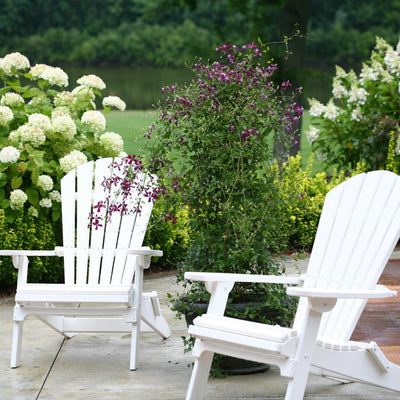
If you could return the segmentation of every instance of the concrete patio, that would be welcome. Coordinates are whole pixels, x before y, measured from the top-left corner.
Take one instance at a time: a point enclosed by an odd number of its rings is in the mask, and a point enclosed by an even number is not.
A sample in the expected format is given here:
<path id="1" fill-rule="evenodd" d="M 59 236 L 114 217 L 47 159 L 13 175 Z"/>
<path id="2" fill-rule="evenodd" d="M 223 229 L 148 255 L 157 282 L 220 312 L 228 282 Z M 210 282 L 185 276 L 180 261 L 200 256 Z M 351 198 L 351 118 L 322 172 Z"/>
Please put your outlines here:
<path id="1" fill-rule="evenodd" d="M 129 361 L 130 341 L 128 336 L 123 337 L 119 334 L 85 334 L 66 340 L 38 320 L 31 318 L 26 321 L 24 331 L 22 353 L 22 366 L 16 369 L 9 369 L 9 361 L 11 348 L 13 297 L 0 299 L 0 400 L 57 399 L 79 400 L 104 399 L 173 400 L 184 399 L 190 377 L 192 358 L 190 354 L 184 354 L 182 337 L 188 332 L 184 321 L 176 318 L 174 312 L 170 310 L 167 293 L 175 294 L 179 290 L 173 273 L 158 273 L 145 276 L 145 290 L 158 290 L 163 311 L 171 327 L 172 335 L 168 340 L 162 340 L 154 334 L 143 333 L 142 337 L 139 360 L 139 368 L 135 371 L 129 371 Z M 205 399 L 283 399 L 286 388 L 286 379 L 280 377 L 278 369 L 272 367 L 266 372 L 252 375 L 230 376 L 222 378 L 210 378 Z M 306 392 L 305 399 L 322 400 L 356 399 L 381 400 L 400 399 L 400 393 L 367 385 L 355 383 L 343 384 L 315 376 L 310 376 Z M 392 346 L 391 352 L 396 355 L 399 349 Z M 399 258 L 397 253 L 392 258 Z"/>

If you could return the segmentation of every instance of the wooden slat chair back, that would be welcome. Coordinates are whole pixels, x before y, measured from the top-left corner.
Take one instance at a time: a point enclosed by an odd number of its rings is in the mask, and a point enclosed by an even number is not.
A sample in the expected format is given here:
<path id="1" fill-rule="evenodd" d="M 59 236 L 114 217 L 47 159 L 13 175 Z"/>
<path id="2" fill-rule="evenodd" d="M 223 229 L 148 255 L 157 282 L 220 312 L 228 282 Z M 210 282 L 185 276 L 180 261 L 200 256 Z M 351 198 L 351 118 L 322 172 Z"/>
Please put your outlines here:
<path id="1" fill-rule="evenodd" d="M 121 195 L 118 186 L 105 192 L 103 186 L 104 178 L 122 176 L 117 161 L 110 158 L 86 163 L 71 171 L 61 179 L 61 187 L 63 246 L 51 250 L 0 250 L 0 255 L 12 255 L 14 265 L 18 270 L 18 278 L 14 311 L 14 329 L 11 356 L 11 367 L 20 366 L 23 322 L 28 315 L 33 315 L 52 328 L 66 337 L 70 337 L 80 332 L 126 332 L 131 334 L 130 369 L 136 369 L 139 344 L 140 330 L 152 331 L 167 339 L 170 335 L 170 330 L 161 310 L 157 292 L 143 293 L 143 270 L 150 267 L 150 259 L 154 256 L 162 256 L 162 251 L 142 246 L 153 204 L 143 192 L 131 193 L 130 197 L 124 200 L 132 207 L 140 207 L 140 212 L 131 213 L 121 216 L 119 212 L 113 212 L 111 221 L 101 220 L 99 224 L 92 224 L 89 217 L 100 201 L 107 205 L 99 208 L 101 215 L 106 216 L 109 205 Z M 28 268 L 28 256 L 58 256 L 64 258 L 64 284 L 40 284 L 27 282 Z M 150 186 L 156 184 L 156 178 L 142 173 L 138 177 L 145 185 L 148 178 Z M 105 201 L 109 195 L 109 202 Z"/>
<path id="2" fill-rule="evenodd" d="M 355 176 L 342 183 L 328 193 L 325 200 L 314 244 L 306 273 L 300 277 L 194 272 L 185 273 L 186 279 L 204 281 L 211 296 L 207 313 L 197 317 L 189 328 L 189 333 L 196 339 L 193 351 L 195 362 L 186 400 L 199 400 L 203 398 L 214 353 L 275 365 L 280 368 L 281 375 L 289 378 L 285 400 L 299 400 L 303 399 L 309 373 L 312 372 L 343 381 L 356 381 L 384 387 L 400 392 L 400 367 L 389 361 L 375 342 L 364 343 L 351 341 L 351 336 L 368 299 L 394 297 L 398 294 L 377 283 L 399 239 L 400 233 L 400 177 L 388 171 L 375 171 Z M 225 309 L 230 291 L 236 282 L 295 284 L 303 286 L 287 286 L 287 294 L 301 297 L 292 328 L 274 326 L 224 317 Z"/>
<path id="3" fill-rule="evenodd" d="M 104 200 L 106 194 L 110 195 L 110 201 L 116 200 L 119 196 L 118 190 L 114 188 L 107 193 L 103 186 L 104 178 L 109 177 L 113 174 L 118 175 L 118 167 L 110 168 L 111 159 L 100 159 L 95 162 L 87 163 L 68 173 L 61 181 L 62 193 L 63 236 L 65 254 L 64 259 L 65 282 L 69 284 L 129 284 L 133 280 L 135 260 L 137 256 L 127 255 L 125 251 L 129 248 L 141 248 L 154 202 L 139 197 L 131 196 L 136 206 L 140 208 L 140 213 L 135 213 L 122 216 L 118 213 L 114 213 L 110 221 L 99 226 L 90 226 L 88 217 L 97 203 Z M 104 217 L 106 213 L 106 208 L 101 208 L 98 214 Z M 142 173 L 140 179 L 145 185 L 146 175 Z M 93 182 L 92 187 L 89 182 Z M 75 249 L 79 249 L 78 253 Z"/>
<path id="4" fill-rule="evenodd" d="M 353 290 L 374 289 L 398 240 L 400 232 L 400 181 L 398 176 L 389 172 L 375 171 L 367 174 L 361 174 L 336 187 L 327 194 L 324 204 L 303 287 L 309 288 Z M 338 299 L 333 310 L 323 315 L 319 332 L 320 337 L 342 341 L 349 341 L 368 299 Z M 307 298 L 302 297 L 297 312 L 304 313 L 307 306 Z M 305 320 L 301 318 L 296 318 L 295 328 Z"/>

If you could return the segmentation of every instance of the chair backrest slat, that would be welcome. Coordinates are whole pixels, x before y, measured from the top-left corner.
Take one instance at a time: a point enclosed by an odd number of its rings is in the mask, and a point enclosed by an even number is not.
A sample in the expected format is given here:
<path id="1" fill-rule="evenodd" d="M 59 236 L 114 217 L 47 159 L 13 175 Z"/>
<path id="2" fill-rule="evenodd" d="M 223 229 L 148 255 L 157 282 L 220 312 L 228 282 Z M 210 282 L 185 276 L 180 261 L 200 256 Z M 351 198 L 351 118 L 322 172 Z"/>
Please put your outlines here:
<path id="1" fill-rule="evenodd" d="M 135 223 L 133 231 L 130 240 L 130 244 L 129 244 L 131 248 L 136 248 L 142 245 L 150 218 L 153 206 L 153 201 L 149 201 L 149 199 L 141 197 L 140 202 L 140 206 L 141 212 L 135 215 Z M 134 273 L 137 257 L 130 255 L 128 255 L 124 271 L 122 277 L 122 283 L 126 284 L 130 282 L 131 277 Z M 143 176 L 143 185 L 150 186 L 149 180 L 151 175 L 147 174 Z M 156 177 L 152 175 L 152 185 L 156 185 Z"/>
<path id="2" fill-rule="evenodd" d="M 134 256 L 127 257 L 126 249 L 130 247 L 141 247 L 143 242 L 152 207 L 152 202 L 143 201 L 142 196 L 135 193 L 127 200 L 134 204 L 139 203 L 143 211 L 121 217 L 120 213 L 114 212 L 110 221 L 102 221 L 101 226 L 95 227 L 89 227 L 89 215 L 95 205 L 100 201 L 104 201 L 108 193 L 114 201 L 119 195 L 119 188 L 113 188 L 110 193 L 105 192 L 103 185 L 104 179 L 112 174 L 120 174 L 118 168 L 113 169 L 113 159 L 100 159 L 95 162 L 89 162 L 68 173 L 61 181 L 62 191 L 63 229 L 65 253 L 65 268 L 66 282 L 70 284 L 119 284 L 132 282 L 136 257 Z M 95 212 L 104 217 L 107 211 L 104 207 Z M 139 179 L 143 180 L 144 174 L 139 173 Z"/>
<path id="3" fill-rule="evenodd" d="M 90 231 L 88 228 L 88 217 L 92 207 L 92 197 L 93 173 L 94 163 L 85 163 L 77 168 L 77 187 L 76 202 L 77 206 L 76 239 L 76 248 L 79 250 L 76 256 L 76 283 L 81 284 L 86 284 L 88 276 L 88 261 L 89 257 L 88 253 L 90 236 Z"/>
<path id="4" fill-rule="evenodd" d="M 74 250 L 76 245 L 75 242 L 75 236 L 76 222 L 75 218 L 76 212 L 76 203 L 72 196 L 76 191 L 76 186 L 75 169 L 63 177 L 61 181 L 61 192 L 62 224 L 63 237 L 64 255 L 64 275 L 65 283 L 70 284 L 75 283 L 75 259 Z"/>
<path id="5" fill-rule="evenodd" d="M 374 171 L 351 178 L 330 191 L 326 197 L 306 276 L 304 286 L 309 287 L 340 289 L 373 289 L 377 282 L 399 238 L 400 232 L 400 177 L 388 171 Z M 361 300 L 339 299 L 334 309 L 329 313 L 324 314 L 319 334 L 321 336 L 338 340 L 349 340 L 367 300 Z M 298 311 L 299 316 L 305 312 L 306 300 L 301 298 Z M 296 315 L 295 326 L 301 323 Z"/>

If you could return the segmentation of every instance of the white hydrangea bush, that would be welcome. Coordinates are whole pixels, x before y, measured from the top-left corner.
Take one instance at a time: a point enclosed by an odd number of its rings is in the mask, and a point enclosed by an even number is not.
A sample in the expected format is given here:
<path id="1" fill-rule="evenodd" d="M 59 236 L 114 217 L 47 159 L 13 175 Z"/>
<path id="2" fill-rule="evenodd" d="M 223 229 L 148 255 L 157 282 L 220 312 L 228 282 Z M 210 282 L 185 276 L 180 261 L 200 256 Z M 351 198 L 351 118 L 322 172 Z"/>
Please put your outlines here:
<path id="1" fill-rule="evenodd" d="M 60 181 L 63 176 L 74 168 L 90 160 L 100 157 L 125 156 L 123 138 L 115 132 L 106 132 L 107 126 L 104 114 L 114 108 L 123 112 L 127 106 L 118 96 L 109 96 L 102 99 L 102 110 L 96 110 L 96 97 L 102 97 L 101 91 L 106 89 L 106 83 L 97 75 L 84 75 L 77 80 L 75 88 L 68 90 L 69 77 L 61 68 L 42 64 L 31 65 L 27 57 L 17 52 L 0 57 L 0 79 L 3 84 L 0 89 L 0 208 L 4 209 L 7 220 L 12 223 L 19 212 L 26 211 L 28 216 L 50 216 L 54 222 L 60 218 Z"/>
<path id="2" fill-rule="evenodd" d="M 363 63 L 361 71 L 358 75 L 352 70 L 348 72 L 337 65 L 332 87 L 332 97 L 325 105 L 316 99 L 309 99 L 311 122 L 306 136 L 314 151 L 320 160 L 324 160 L 327 168 L 336 167 L 346 171 L 354 170 L 358 163 L 362 162 L 368 170 L 387 168 L 389 145 L 391 138 L 395 139 L 395 153 L 400 162 L 400 41 L 395 49 L 382 38 L 377 38 L 375 50 L 371 52 L 371 59 Z"/>

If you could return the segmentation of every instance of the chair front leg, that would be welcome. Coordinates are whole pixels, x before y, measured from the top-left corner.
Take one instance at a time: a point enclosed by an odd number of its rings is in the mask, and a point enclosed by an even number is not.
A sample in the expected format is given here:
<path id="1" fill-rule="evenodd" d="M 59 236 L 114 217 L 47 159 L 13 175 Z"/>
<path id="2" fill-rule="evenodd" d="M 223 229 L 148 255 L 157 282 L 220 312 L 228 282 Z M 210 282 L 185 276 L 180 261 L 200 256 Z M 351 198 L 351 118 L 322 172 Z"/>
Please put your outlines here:
<path id="1" fill-rule="evenodd" d="M 202 400 L 204 396 L 214 354 L 213 352 L 207 351 L 203 351 L 200 355 L 196 357 L 187 393 L 186 400 Z M 201 345 L 201 341 L 197 338 L 194 347 L 194 355 Z"/>
<path id="2" fill-rule="evenodd" d="M 10 367 L 12 368 L 16 368 L 21 365 L 21 349 L 22 341 L 23 325 L 24 321 L 14 321 L 13 337 L 12 342 L 11 358 Z"/>

